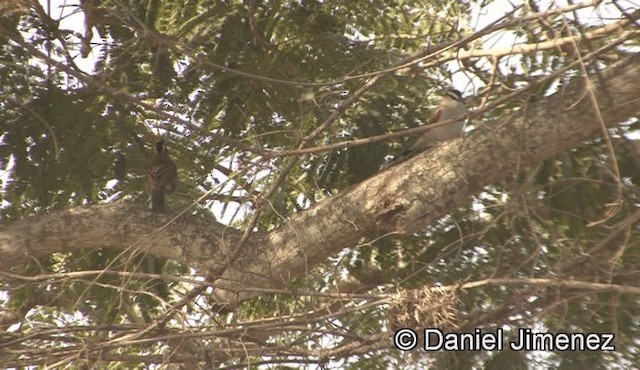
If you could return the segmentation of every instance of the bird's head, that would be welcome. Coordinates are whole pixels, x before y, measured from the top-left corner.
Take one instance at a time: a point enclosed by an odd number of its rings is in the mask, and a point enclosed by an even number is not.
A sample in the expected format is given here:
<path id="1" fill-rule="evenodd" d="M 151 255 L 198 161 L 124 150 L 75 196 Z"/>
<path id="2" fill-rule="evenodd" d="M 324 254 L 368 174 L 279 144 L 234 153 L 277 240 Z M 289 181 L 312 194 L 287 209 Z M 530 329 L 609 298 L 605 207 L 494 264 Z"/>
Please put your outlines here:
<path id="1" fill-rule="evenodd" d="M 447 96 L 452 99 L 458 101 L 463 101 L 462 93 L 459 91 L 455 89 L 451 88 L 449 88 L 446 93 Z"/>
<path id="2" fill-rule="evenodd" d="M 156 150 L 158 154 L 162 154 L 162 153 L 166 152 L 165 140 L 160 140 L 156 142 Z"/>

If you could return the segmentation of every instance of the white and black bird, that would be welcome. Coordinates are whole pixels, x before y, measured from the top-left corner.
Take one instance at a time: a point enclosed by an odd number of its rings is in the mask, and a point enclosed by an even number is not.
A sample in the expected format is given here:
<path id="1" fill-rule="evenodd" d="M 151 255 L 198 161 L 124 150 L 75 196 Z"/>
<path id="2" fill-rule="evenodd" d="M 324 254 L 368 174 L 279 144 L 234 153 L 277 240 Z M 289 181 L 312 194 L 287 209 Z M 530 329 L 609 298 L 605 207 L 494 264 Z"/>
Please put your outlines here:
<path id="1" fill-rule="evenodd" d="M 431 115 L 425 124 L 427 126 L 436 124 L 451 120 L 451 122 L 441 126 L 434 127 L 428 130 L 414 143 L 406 150 L 391 161 L 389 165 L 396 164 L 432 147 L 437 143 L 458 137 L 462 134 L 465 122 L 465 116 L 468 110 L 460 91 L 449 88 L 436 109 Z"/>

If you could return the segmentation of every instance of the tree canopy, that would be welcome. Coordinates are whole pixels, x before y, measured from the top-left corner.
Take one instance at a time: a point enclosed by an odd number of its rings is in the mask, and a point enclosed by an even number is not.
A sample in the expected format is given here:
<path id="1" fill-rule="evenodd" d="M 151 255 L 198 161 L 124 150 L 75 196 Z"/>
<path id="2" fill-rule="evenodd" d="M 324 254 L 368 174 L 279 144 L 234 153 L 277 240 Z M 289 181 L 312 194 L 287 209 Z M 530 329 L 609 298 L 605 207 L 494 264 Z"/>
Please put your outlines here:
<path id="1" fill-rule="evenodd" d="M 640 324 L 640 239 L 638 202 L 640 175 L 640 13 L 637 2 L 608 0 L 564 5 L 543 2 L 465 1 L 260 1 L 82 0 L 78 2 L 44 0 L 0 2 L 0 218 L 0 363 L 7 367 L 30 366 L 68 367 L 329 368 L 361 369 L 403 367 L 515 369 L 637 367 Z M 513 341 L 522 327 L 537 333 L 613 333 L 616 351 L 453 351 L 398 350 L 393 336 L 400 328 L 440 330 L 459 333 L 503 331 Z M 400 164 L 388 164 L 426 130 L 424 125 L 450 85 L 462 91 L 470 108 L 464 137 L 443 142 Z M 150 213 L 144 177 L 158 139 L 164 139 L 178 170 L 178 190 L 167 198 L 166 213 Z"/>

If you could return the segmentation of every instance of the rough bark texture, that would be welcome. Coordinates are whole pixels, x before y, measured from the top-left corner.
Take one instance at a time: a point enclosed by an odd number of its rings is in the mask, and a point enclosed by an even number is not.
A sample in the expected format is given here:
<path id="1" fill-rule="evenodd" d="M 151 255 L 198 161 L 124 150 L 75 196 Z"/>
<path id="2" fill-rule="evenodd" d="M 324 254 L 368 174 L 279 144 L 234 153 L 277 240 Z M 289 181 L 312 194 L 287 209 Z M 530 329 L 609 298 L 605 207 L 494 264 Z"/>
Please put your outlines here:
<path id="1" fill-rule="evenodd" d="M 420 230 L 452 211 L 485 186 L 518 172 L 520 168 L 529 166 L 578 146 L 584 141 L 603 134 L 603 127 L 583 79 L 576 79 L 557 94 L 528 105 L 523 112 L 486 125 L 464 137 L 453 140 L 369 179 L 296 215 L 285 225 L 267 234 L 254 232 L 242 247 L 238 259 L 231 264 L 217 285 L 220 296 L 232 303 L 252 296 L 248 293 L 231 295 L 224 293 L 252 287 L 281 287 L 294 277 L 299 277 L 330 256 L 343 249 L 388 233 L 412 233 Z M 134 211 L 127 204 L 84 208 L 77 208 L 20 221 L 4 227 L 0 234 L 0 269 L 5 269 L 28 259 L 58 251 L 63 252 L 95 247 L 134 248 L 153 254 L 178 260 L 204 271 L 224 265 L 228 254 L 233 253 L 240 238 L 239 231 L 192 216 L 183 216 L 161 228 L 170 218 L 164 215 L 150 216 L 148 212 Z M 607 69 L 598 77 L 590 76 L 605 126 L 611 126 L 640 113 L 640 55 L 636 55 Z"/>

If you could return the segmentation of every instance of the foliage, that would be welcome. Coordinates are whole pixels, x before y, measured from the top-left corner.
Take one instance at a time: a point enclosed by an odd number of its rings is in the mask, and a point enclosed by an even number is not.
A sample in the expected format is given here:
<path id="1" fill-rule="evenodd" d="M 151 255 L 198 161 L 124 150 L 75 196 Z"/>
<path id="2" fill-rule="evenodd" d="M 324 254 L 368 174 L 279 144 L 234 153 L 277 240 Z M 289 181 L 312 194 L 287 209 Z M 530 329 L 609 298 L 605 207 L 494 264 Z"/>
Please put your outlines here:
<path id="1" fill-rule="evenodd" d="M 261 150 L 294 150 L 316 128 L 324 128 L 307 146 L 320 146 L 381 135 L 423 124 L 446 86 L 466 75 L 467 91 L 491 103 L 515 88 L 536 86 L 472 122 L 475 128 L 496 117 L 503 117 L 561 88 L 573 71 L 538 85 L 535 81 L 573 61 L 565 49 L 551 48 L 534 53 L 509 55 L 494 69 L 489 58 L 468 59 L 451 64 L 417 60 L 470 34 L 473 7 L 489 7 L 492 2 L 414 1 L 265 1 L 86 0 L 74 5 L 60 3 L 50 14 L 43 5 L 15 5 L 0 15 L 0 165 L 10 174 L 2 178 L 0 218 L 6 223 L 67 207 L 110 202 L 120 191 L 141 207 L 147 200 L 142 177 L 157 136 L 167 136 L 180 176 L 179 193 L 168 201 L 171 208 L 184 209 L 202 194 L 210 194 L 196 211 L 239 228 L 248 225 L 242 211 L 260 215 L 257 228 L 268 231 L 282 225 L 295 213 L 376 174 L 389 157 L 400 152 L 411 137 L 300 156 L 282 183 L 275 183 L 291 157 L 267 157 Z M 292 286 L 292 291 L 329 292 L 346 276 L 357 280 L 373 298 L 343 301 L 310 294 L 273 293 L 244 303 L 234 314 L 219 309 L 213 299 L 205 296 L 186 305 L 179 318 L 158 329 L 157 340 L 111 350 L 100 361 L 122 364 L 193 362 L 240 367 L 249 364 L 321 364 L 359 369 L 384 368 L 413 360 L 445 369 L 482 364 L 489 368 L 536 366 L 537 357 L 513 353 L 453 353 L 406 356 L 386 344 L 375 347 L 371 338 L 386 332 L 384 292 L 496 278 L 560 278 L 626 285 L 633 284 L 639 257 L 638 228 L 629 226 L 623 236 L 606 239 L 635 212 L 640 155 L 629 139 L 637 130 L 637 121 L 612 130 L 616 166 L 601 139 L 484 189 L 461 208 L 420 233 L 408 236 L 386 236 L 333 257 Z M 101 249 L 99 244 L 94 251 L 54 255 L 16 268 L 11 273 L 33 277 L 77 271 L 109 270 L 108 274 L 66 281 L 26 283 L 7 277 L 1 289 L 7 293 L 3 307 L 22 312 L 25 321 L 60 329 L 62 337 L 83 324 L 85 340 L 98 342 L 117 332 L 126 333 L 158 320 L 193 286 L 174 277 L 190 273 L 185 265 L 142 254 Z M 613 291 L 588 292 L 570 288 L 489 284 L 461 295 L 459 321 L 472 327 L 542 327 L 551 331 L 616 332 L 617 352 L 593 354 L 549 353 L 549 362 L 563 369 L 589 362 L 593 368 L 612 362 L 637 363 L 638 298 Z M 525 43 L 583 33 L 602 24 L 568 12 L 523 19 L 538 11 L 530 5 L 517 15 L 524 20 L 509 29 Z M 46 346 L 55 346 L 66 359 L 76 356 L 51 334 L 36 345 L 43 351 L 24 360 L 3 350 L 21 335 L 38 332 L 38 327 L 17 325 L 0 338 L 0 353 L 15 366 L 47 363 Z M 213 332 L 226 326 L 249 331 L 238 337 L 251 343 L 247 352 L 217 353 L 214 360 L 203 353 L 222 342 Z M 584 63 L 591 72 L 638 47 L 638 40 L 634 40 Z M 78 11 L 85 24 L 69 30 L 56 14 Z M 610 40 L 604 38 L 576 46 L 585 54 Z M 290 316 L 300 321 L 280 331 L 273 324 Z M 277 184 L 269 203 L 256 203 L 256 197 Z M 384 75 L 353 102 L 366 80 L 380 74 Z M 456 45 L 459 50 L 485 47 L 488 41 Z M 323 349 L 339 355 L 335 360 L 323 356 Z M 86 361 L 99 361 L 95 354 L 85 354 Z M 179 344 L 170 335 L 184 334 Z"/>

